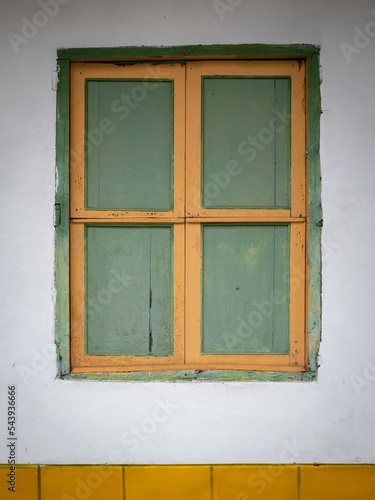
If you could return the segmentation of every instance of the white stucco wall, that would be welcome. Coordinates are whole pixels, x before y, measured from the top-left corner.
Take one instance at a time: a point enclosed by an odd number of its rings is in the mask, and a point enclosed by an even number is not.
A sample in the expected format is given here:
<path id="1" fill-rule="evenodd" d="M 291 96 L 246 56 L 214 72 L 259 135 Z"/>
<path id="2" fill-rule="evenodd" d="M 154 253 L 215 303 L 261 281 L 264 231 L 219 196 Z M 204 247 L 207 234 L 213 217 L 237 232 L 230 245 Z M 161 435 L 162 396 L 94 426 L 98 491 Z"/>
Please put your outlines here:
<path id="1" fill-rule="evenodd" d="M 0 7 L 0 131 L 0 207 L 1 339 L 0 362 L 0 462 L 6 462 L 6 391 L 9 384 L 18 385 L 18 461 L 22 463 L 202 463 L 259 462 L 375 462 L 375 405 L 374 208 L 375 170 L 374 166 L 375 108 L 375 21 L 375 3 L 370 1 L 328 0 L 230 0 L 236 6 L 224 13 L 221 21 L 212 0 L 65 0 L 66 5 L 15 52 L 7 36 L 11 32 L 21 35 L 24 15 L 29 21 L 41 8 L 35 0 L 2 0 Z M 319 375 L 317 383 L 203 383 L 156 383 L 57 381 L 55 356 L 51 356 L 54 339 L 54 239 L 53 216 L 55 173 L 55 93 L 52 82 L 56 64 L 56 48 L 64 47 L 207 44 L 218 43 L 309 43 L 321 45 L 322 86 L 321 155 L 323 187 L 323 326 Z M 357 46 L 349 64 L 340 46 L 341 41 L 354 45 L 355 26 L 370 33 L 368 40 L 355 39 Z M 163 403 L 168 409 L 154 410 Z M 25 368 L 33 370 L 25 377 Z"/>

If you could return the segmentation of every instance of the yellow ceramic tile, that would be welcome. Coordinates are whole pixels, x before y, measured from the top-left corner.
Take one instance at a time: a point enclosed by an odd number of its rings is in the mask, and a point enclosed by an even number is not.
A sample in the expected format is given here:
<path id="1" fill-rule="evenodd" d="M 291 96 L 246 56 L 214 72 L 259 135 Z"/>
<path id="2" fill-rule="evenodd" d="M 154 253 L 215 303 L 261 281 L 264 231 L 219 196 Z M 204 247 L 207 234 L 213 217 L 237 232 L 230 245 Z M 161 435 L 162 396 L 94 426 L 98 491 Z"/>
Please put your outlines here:
<path id="1" fill-rule="evenodd" d="M 214 466 L 213 473 L 213 500 L 226 500 L 230 499 L 237 500 L 298 500 L 297 466 L 292 466 L 276 465 L 251 465 L 247 466 L 237 465 L 230 465 L 226 466 Z"/>
<path id="2" fill-rule="evenodd" d="M 76 500 L 80 499 L 101 500 L 123 500 L 122 467 L 94 466 L 46 466 L 41 468 L 41 500 Z"/>
<path id="3" fill-rule="evenodd" d="M 24 467 L 20 466 L 16 466 L 15 475 L 15 483 L 14 492 L 9 489 L 13 487 L 14 475 L 14 470 L 10 470 L 10 466 L 4 466 L 0 468 L 0 496 L 1 500 L 38 500 L 38 472 L 36 466 Z"/>
<path id="4" fill-rule="evenodd" d="M 349 465 L 325 466 L 301 466 L 301 500 L 336 500 L 370 500 L 375 499 L 375 466 Z"/>
<path id="5" fill-rule="evenodd" d="M 126 500 L 210 500 L 210 466 L 134 466 L 132 467 L 125 467 L 125 482 Z"/>

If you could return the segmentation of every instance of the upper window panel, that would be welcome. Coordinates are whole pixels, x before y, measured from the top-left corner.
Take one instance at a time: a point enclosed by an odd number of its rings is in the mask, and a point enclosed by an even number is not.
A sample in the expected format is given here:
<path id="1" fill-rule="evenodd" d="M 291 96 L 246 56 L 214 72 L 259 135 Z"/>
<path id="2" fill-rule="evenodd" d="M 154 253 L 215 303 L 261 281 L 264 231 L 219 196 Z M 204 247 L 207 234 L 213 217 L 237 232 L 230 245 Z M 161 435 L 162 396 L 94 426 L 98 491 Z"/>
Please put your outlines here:
<path id="1" fill-rule="evenodd" d="M 202 129 L 203 147 L 202 155 L 203 173 L 202 189 L 203 207 L 228 208 L 290 208 L 290 78 L 228 77 L 204 77 L 202 82 L 203 104 L 203 125 Z M 220 185 L 226 188 L 219 189 Z"/>
<path id="2" fill-rule="evenodd" d="M 86 118 L 85 130 L 87 139 L 86 168 L 87 189 L 86 208 L 92 209 L 131 210 L 171 210 L 173 206 L 173 81 L 127 80 L 120 81 L 102 80 L 88 80 L 87 85 Z M 92 133 L 97 130 L 101 132 L 97 138 Z"/>
<path id="3" fill-rule="evenodd" d="M 189 62 L 187 66 L 187 97 L 190 103 L 187 109 L 187 170 L 187 205 L 188 217 L 200 216 L 207 217 L 219 216 L 232 217 L 234 213 L 245 217 L 257 214 L 262 217 L 306 217 L 306 205 L 304 157 L 305 144 L 305 62 L 295 60 L 273 61 L 211 61 Z"/>
<path id="4" fill-rule="evenodd" d="M 161 70 L 148 63 L 130 65 L 74 63 L 71 68 L 71 186 L 71 200 L 70 213 L 72 218 L 105 218 L 113 216 L 122 216 L 129 211 L 134 216 L 155 216 L 168 217 L 183 216 L 184 189 L 185 91 L 185 69 L 179 65 L 166 63 Z"/>

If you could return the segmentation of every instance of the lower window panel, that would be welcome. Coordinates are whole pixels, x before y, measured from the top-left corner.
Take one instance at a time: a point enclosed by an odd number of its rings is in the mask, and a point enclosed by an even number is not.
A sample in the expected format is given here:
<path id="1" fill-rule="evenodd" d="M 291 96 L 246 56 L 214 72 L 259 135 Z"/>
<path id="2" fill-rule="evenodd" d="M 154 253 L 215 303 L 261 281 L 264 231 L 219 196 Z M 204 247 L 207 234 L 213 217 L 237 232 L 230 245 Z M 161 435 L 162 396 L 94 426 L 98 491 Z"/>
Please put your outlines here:
<path id="1" fill-rule="evenodd" d="M 86 353 L 90 355 L 136 355 L 140 356 L 155 355 L 173 355 L 173 296 L 172 227 L 86 226 L 85 233 L 86 254 L 85 265 L 86 309 Z"/>
<path id="2" fill-rule="evenodd" d="M 221 223 L 129 224 L 79 221 L 71 223 L 70 257 L 71 311 L 71 373 L 86 373 L 177 370 L 288 370 L 301 371 L 305 369 L 305 232 L 303 223 Z"/>
<path id="3" fill-rule="evenodd" d="M 202 225 L 202 322 L 201 329 L 202 345 L 202 354 L 289 354 L 289 329 L 290 231 L 288 225 Z"/>

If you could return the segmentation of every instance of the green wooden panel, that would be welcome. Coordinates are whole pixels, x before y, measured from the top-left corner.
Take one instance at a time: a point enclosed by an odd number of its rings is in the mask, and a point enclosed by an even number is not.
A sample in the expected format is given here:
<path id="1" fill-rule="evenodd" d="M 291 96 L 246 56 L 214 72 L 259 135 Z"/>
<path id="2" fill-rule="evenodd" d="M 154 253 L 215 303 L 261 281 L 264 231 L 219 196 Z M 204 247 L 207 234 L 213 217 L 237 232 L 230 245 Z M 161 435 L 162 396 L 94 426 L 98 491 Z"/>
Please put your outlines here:
<path id="1" fill-rule="evenodd" d="M 173 314 L 172 310 L 173 300 L 172 228 L 168 226 L 101 226 L 87 225 L 85 238 L 86 258 L 85 280 L 86 284 L 86 349 L 88 354 L 103 355 L 171 355 L 173 351 Z"/>
<path id="2" fill-rule="evenodd" d="M 116 58 L 123 60 L 124 58 L 129 60 L 147 56 L 153 58 L 156 64 L 161 56 L 181 56 L 185 58 L 191 56 L 220 55 L 238 56 L 249 57 L 248 56 L 273 58 L 278 57 L 311 57 L 318 56 L 321 47 L 310 44 L 291 44 L 287 45 L 265 44 L 256 44 L 222 45 L 217 44 L 215 45 L 195 45 L 173 46 L 162 47 L 148 46 L 106 47 L 72 48 L 64 48 L 57 51 L 58 59 L 82 60 L 91 60 Z"/>
<path id="3" fill-rule="evenodd" d="M 288 208 L 290 203 L 290 82 L 288 78 L 219 77 L 211 78 L 207 77 L 203 79 L 202 156 L 202 192 L 203 206 L 209 208 Z"/>
<path id="4" fill-rule="evenodd" d="M 322 264 L 321 243 L 321 234 L 323 222 L 321 199 L 321 178 L 320 155 L 320 127 L 321 105 L 320 85 L 322 81 L 320 77 L 320 69 L 319 56 L 309 58 L 307 68 L 307 81 L 308 107 L 307 111 L 308 121 L 308 158 L 307 156 L 309 218 L 308 231 L 308 317 L 308 368 L 313 377 L 317 379 L 318 361 L 318 355 L 321 338 L 322 304 L 322 279 L 321 268 Z"/>
<path id="5" fill-rule="evenodd" d="M 69 317 L 70 303 L 69 290 L 70 286 L 69 279 L 69 92 L 70 66 L 68 61 L 59 61 L 58 68 L 58 75 L 56 121 L 56 182 L 56 203 L 61 207 L 60 226 L 56 221 L 55 246 L 55 263 L 56 273 L 55 277 L 56 295 L 56 339 L 58 370 L 60 376 L 69 374 L 70 365 L 69 334 L 70 330 Z"/>
<path id="6" fill-rule="evenodd" d="M 173 202 L 173 83 L 168 81 L 142 80 L 112 81 L 88 81 L 86 101 L 86 208 L 93 209 L 157 210 L 171 210 Z"/>
<path id="7" fill-rule="evenodd" d="M 152 335 L 151 342 L 151 352 L 154 354 L 165 355 L 173 353 L 172 325 L 173 311 L 173 282 L 172 278 L 173 260 L 171 244 L 171 228 L 158 228 L 156 231 L 151 229 L 152 238 L 150 246 L 151 271 L 150 276 L 151 297 L 150 314 L 150 327 Z"/>
<path id="8" fill-rule="evenodd" d="M 286 354 L 289 350 L 289 226 L 285 225 L 274 226 L 270 225 L 205 225 L 202 229 L 202 352 L 206 354 Z"/>

